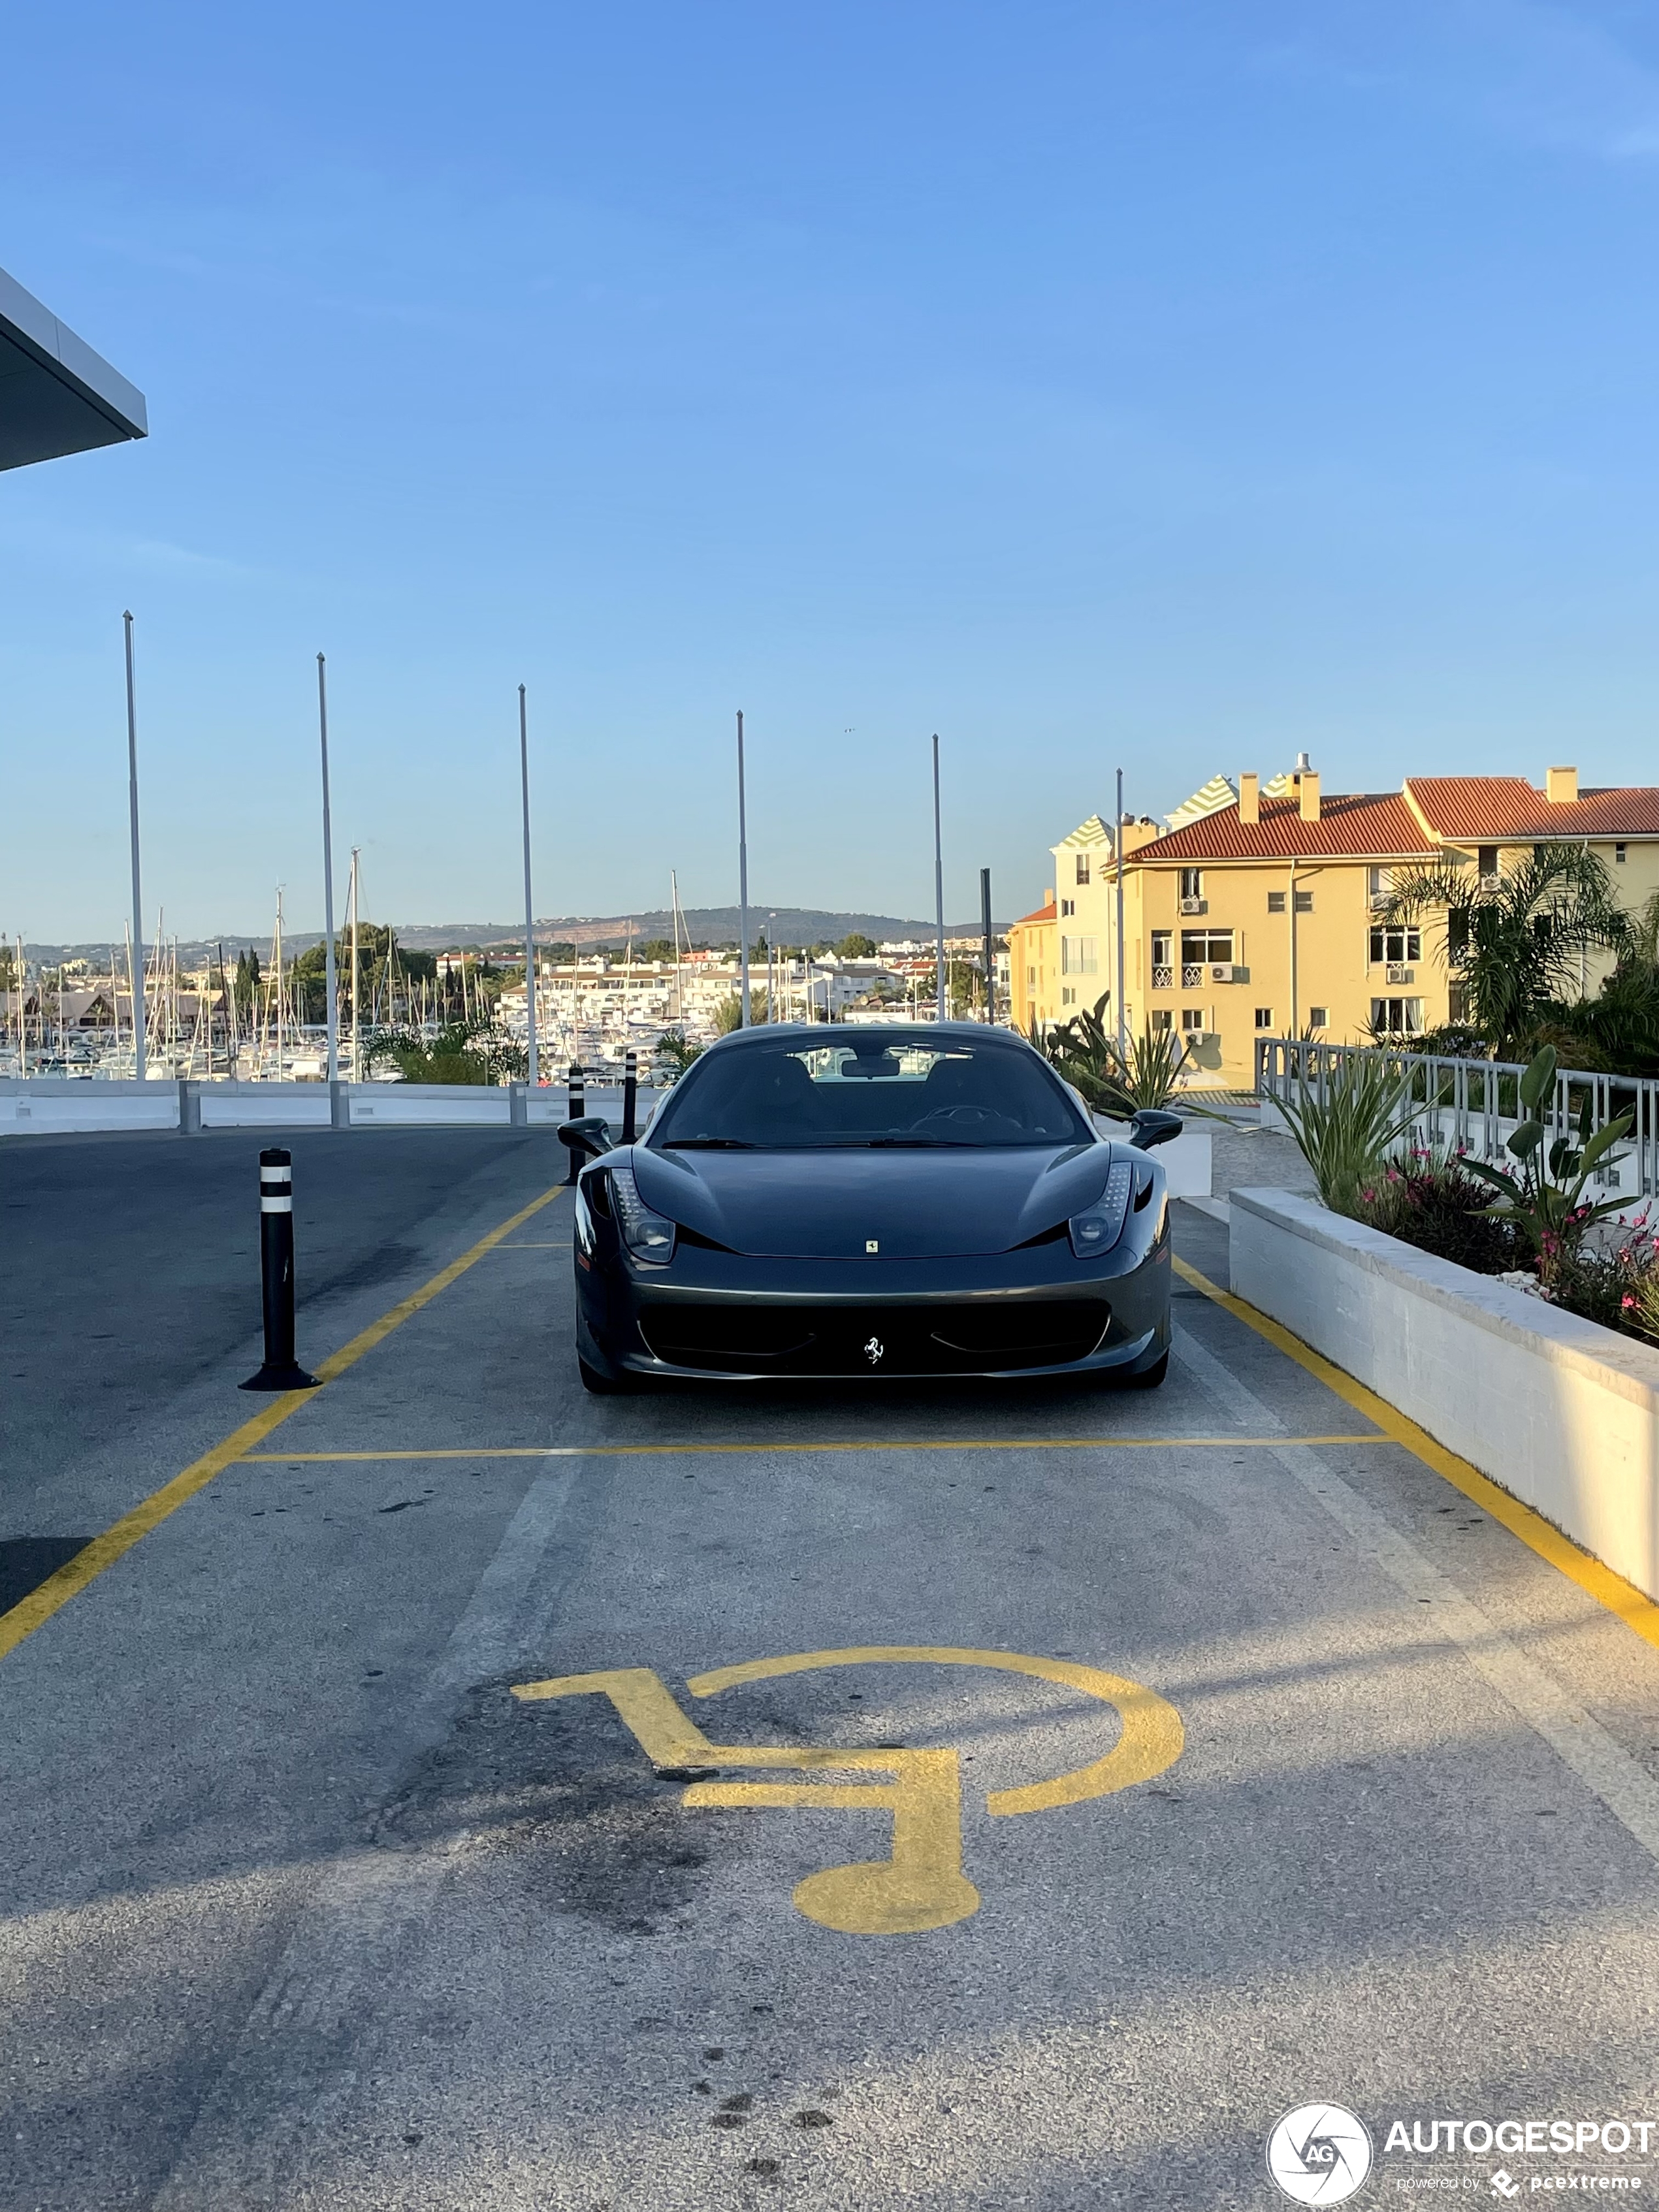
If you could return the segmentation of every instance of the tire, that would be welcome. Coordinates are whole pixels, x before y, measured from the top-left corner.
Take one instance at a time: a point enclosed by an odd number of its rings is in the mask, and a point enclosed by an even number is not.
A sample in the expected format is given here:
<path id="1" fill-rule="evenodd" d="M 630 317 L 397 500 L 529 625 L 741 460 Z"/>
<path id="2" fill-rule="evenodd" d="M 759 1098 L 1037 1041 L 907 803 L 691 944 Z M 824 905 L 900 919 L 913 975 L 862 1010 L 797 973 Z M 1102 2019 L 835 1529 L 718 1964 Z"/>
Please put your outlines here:
<path id="1" fill-rule="evenodd" d="M 1170 1355 L 1167 1349 L 1152 1366 L 1127 1376 L 1124 1379 L 1122 1387 L 1128 1389 L 1150 1390 L 1158 1389 L 1166 1379 L 1170 1361 Z"/>
<path id="2" fill-rule="evenodd" d="M 585 1357 L 579 1353 L 578 1359 L 580 1378 L 584 1389 L 590 1394 L 603 1395 L 628 1394 L 633 1388 L 632 1379 L 624 1374 L 607 1374 L 592 1365 Z"/>

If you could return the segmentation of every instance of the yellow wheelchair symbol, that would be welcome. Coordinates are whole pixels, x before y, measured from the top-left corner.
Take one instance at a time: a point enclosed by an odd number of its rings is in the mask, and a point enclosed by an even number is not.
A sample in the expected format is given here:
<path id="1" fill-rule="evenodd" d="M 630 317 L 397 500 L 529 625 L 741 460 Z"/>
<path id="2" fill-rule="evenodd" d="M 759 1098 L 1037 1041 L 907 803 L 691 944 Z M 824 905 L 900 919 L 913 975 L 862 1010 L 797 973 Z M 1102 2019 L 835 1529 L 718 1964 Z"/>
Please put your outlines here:
<path id="1" fill-rule="evenodd" d="M 806 1808 L 884 1812 L 894 1819 L 891 1858 L 835 1867 L 810 1876 L 795 1887 L 793 1901 L 805 1917 L 841 1933 L 887 1935 L 949 1926 L 977 1911 L 981 1894 L 963 1874 L 959 1759 L 954 1749 L 904 1750 L 715 1744 L 702 1733 L 653 1670 L 632 1667 L 515 1685 L 513 1695 L 526 1701 L 594 1694 L 606 1696 L 656 1767 L 749 1767 L 880 1774 L 893 1779 L 878 1783 L 691 1783 L 680 1801 L 688 1808 Z M 986 1807 L 994 1816 L 1018 1815 L 1085 1802 L 1148 1779 L 1170 1767 L 1183 1748 L 1183 1729 L 1176 1708 L 1140 1684 L 1073 1661 L 955 1647 L 862 1646 L 788 1656 L 712 1670 L 688 1680 L 690 1693 L 700 1699 L 744 1683 L 831 1667 L 896 1662 L 972 1666 L 1024 1674 L 1085 1692 L 1118 1711 L 1121 1731 L 1113 1750 L 1088 1765 L 1044 1782 L 989 1793 Z"/>

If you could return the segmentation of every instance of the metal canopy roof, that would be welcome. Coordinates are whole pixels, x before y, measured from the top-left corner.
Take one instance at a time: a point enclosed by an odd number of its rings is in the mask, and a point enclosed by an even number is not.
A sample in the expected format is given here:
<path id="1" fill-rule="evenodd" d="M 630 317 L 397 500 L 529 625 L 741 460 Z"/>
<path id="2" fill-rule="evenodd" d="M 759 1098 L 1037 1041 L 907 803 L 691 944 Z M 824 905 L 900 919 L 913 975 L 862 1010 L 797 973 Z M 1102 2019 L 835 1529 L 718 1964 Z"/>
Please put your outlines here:
<path id="1" fill-rule="evenodd" d="M 0 471 L 148 435 L 143 395 L 12 278 L 0 269 Z"/>

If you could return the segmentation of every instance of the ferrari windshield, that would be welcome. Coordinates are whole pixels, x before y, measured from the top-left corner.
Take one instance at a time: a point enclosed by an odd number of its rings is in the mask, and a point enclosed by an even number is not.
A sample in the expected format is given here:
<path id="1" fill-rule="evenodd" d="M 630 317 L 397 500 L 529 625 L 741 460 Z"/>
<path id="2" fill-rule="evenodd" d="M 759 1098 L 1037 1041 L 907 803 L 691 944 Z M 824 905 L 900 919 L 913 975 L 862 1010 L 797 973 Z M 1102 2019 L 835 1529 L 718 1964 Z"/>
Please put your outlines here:
<path id="1" fill-rule="evenodd" d="M 974 1039 L 881 1026 L 840 1033 L 832 1042 L 804 1042 L 800 1030 L 779 1035 L 778 1039 L 714 1050 L 682 1079 L 657 1117 L 648 1137 L 652 1149 L 811 1149 L 836 1147 L 1054 1146 L 1086 1141 L 1092 1134 L 1065 1088 L 1034 1052 L 1008 1039 Z"/>

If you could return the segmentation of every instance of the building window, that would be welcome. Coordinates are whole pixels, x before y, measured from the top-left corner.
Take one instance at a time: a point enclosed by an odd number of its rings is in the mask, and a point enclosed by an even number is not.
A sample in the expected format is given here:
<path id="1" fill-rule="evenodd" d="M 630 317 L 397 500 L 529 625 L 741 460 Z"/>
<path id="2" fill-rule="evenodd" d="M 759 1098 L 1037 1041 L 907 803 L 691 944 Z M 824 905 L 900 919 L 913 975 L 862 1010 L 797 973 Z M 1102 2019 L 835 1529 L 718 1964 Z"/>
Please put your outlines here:
<path id="1" fill-rule="evenodd" d="M 1184 1034 L 1204 1033 L 1206 1028 L 1206 1014 L 1202 1008 L 1182 1008 L 1182 1027 Z"/>
<path id="2" fill-rule="evenodd" d="M 1036 989 L 1037 970 L 1034 966 L 1028 966 L 1026 972 L 1026 987 L 1029 992 Z"/>
<path id="3" fill-rule="evenodd" d="M 1495 845 L 1482 845 L 1477 848 L 1477 873 L 1483 878 L 1498 875 L 1498 848 Z"/>
<path id="4" fill-rule="evenodd" d="M 1182 960 L 1183 969 L 1194 964 L 1200 965 L 1214 963 L 1231 963 L 1234 957 L 1232 932 L 1214 930 L 1182 931 Z"/>
<path id="5" fill-rule="evenodd" d="M 1259 1030 L 1270 1030 L 1273 1026 L 1273 1014 L 1271 1007 L 1257 1007 L 1255 1011 L 1255 1027 Z"/>
<path id="6" fill-rule="evenodd" d="M 1297 914 L 1311 913 L 1314 909 L 1314 896 L 1311 891 L 1298 890 L 1295 892 L 1294 909 Z"/>
<path id="7" fill-rule="evenodd" d="M 1062 1006 L 1069 1006 L 1074 1004 L 1076 1000 L 1076 994 L 1073 988 L 1062 988 L 1060 995 Z"/>
<path id="8" fill-rule="evenodd" d="M 1267 896 L 1267 910 L 1271 915 L 1283 915 L 1285 911 L 1285 892 L 1269 890 Z"/>
<path id="9" fill-rule="evenodd" d="M 1091 865 L 1090 857 L 1087 854 L 1079 852 L 1076 856 L 1075 882 L 1079 885 L 1087 885 L 1091 880 Z"/>
<path id="10" fill-rule="evenodd" d="M 1322 1030 L 1328 1025 L 1327 1008 L 1320 1006 L 1310 1006 L 1308 1018 L 1310 1027 L 1315 1030 Z"/>
<path id="11" fill-rule="evenodd" d="M 1060 943 L 1060 967 L 1062 974 L 1082 974 L 1093 975 L 1097 972 L 1097 939 L 1091 937 L 1062 937 Z"/>
<path id="12" fill-rule="evenodd" d="M 1184 868 L 1180 871 L 1180 895 L 1182 899 L 1199 897 L 1202 896 L 1202 871 L 1197 868 Z"/>
<path id="13" fill-rule="evenodd" d="M 1369 933 L 1369 957 L 1371 963 L 1387 965 L 1416 963 L 1420 959 L 1420 929 L 1407 927 L 1373 927 Z"/>
<path id="14" fill-rule="evenodd" d="M 1378 1035 L 1413 1035 L 1420 1033 L 1422 1027 L 1422 1000 L 1417 998 L 1373 998 L 1370 1002 L 1372 1031 Z"/>
<path id="15" fill-rule="evenodd" d="M 1152 988 L 1156 989 L 1168 989 L 1173 988 L 1172 932 L 1154 930 L 1152 933 Z"/>
<path id="16" fill-rule="evenodd" d="M 1173 1018 L 1171 1009 L 1153 1009 L 1150 1017 L 1151 1031 L 1155 1034 L 1167 1034 L 1172 1030 Z"/>
<path id="17" fill-rule="evenodd" d="M 1627 848 L 1625 842 L 1617 842 L 1614 847 L 1614 860 L 1616 865 L 1625 865 L 1626 861 Z"/>
<path id="18" fill-rule="evenodd" d="M 1390 896 L 1393 887 L 1393 870 L 1383 866 L 1372 866 L 1368 872 L 1368 890 L 1372 898 Z"/>
<path id="19" fill-rule="evenodd" d="M 1060 902 L 1060 913 L 1062 918 L 1073 916 L 1075 913 L 1075 901 L 1069 899 L 1062 899 Z"/>

